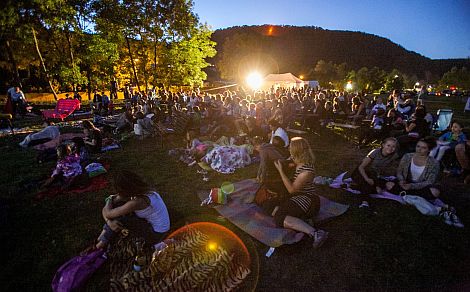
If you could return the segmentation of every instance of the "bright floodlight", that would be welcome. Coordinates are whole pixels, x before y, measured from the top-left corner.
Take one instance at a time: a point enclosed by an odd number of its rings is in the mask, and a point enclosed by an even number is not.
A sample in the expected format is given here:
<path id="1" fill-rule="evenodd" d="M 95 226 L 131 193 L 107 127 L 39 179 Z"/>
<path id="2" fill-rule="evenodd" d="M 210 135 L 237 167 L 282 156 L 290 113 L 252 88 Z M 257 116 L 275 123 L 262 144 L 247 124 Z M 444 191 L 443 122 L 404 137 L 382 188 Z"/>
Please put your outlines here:
<path id="1" fill-rule="evenodd" d="M 350 82 L 349 81 L 346 85 L 346 90 L 348 90 L 348 91 L 353 89 L 353 84 Z"/>
<path id="2" fill-rule="evenodd" d="M 263 80 L 262 75 L 256 72 L 251 72 L 246 78 L 246 82 L 251 88 L 255 90 L 261 87 Z"/>

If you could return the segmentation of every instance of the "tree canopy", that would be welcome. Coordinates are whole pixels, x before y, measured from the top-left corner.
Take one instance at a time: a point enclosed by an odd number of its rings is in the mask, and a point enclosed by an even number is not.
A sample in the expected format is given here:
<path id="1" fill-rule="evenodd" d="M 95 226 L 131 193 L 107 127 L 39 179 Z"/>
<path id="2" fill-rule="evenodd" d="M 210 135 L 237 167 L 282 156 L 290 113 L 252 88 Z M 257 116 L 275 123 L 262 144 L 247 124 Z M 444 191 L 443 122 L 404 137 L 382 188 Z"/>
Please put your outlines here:
<path id="1" fill-rule="evenodd" d="M 13 80 L 31 89 L 35 87 L 68 90 L 87 87 L 88 89 L 106 86 L 111 79 L 117 78 L 121 84 L 129 83 L 147 89 L 151 86 L 201 85 L 206 76 L 202 69 L 210 65 L 204 58 L 216 56 L 215 43 L 210 38 L 212 33 L 208 26 L 200 23 L 198 17 L 193 11 L 193 1 L 187 0 L 5 0 L 0 11 L 0 38 L 2 49 L 0 53 L 0 65 L 4 70 L 2 80 Z"/>

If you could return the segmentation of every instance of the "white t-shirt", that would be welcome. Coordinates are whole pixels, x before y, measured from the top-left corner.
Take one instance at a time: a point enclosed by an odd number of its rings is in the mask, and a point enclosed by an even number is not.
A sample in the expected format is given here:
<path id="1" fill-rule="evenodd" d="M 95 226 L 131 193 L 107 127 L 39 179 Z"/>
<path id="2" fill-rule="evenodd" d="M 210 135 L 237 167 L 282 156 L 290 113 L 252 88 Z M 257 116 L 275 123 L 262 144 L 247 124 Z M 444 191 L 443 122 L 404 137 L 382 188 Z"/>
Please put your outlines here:
<path id="1" fill-rule="evenodd" d="M 283 128 L 279 127 L 275 130 L 277 131 L 272 132 L 271 138 L 270 141 L 271 145 L 273 142 L 273 138 L 276 136 L 280 137 L 284 142 L 285 143 L 285 147 L 288 147 L 289 145 L 289 139 L 288 134 Z"/>
<path id="2" fill-rule="evenodd" d="M 412 159 L 410 167 L 411 178 L 412 182 L 417 182 L 422 174 L 425 168 L 425 164 L 424 166 L 418 166 L 414 163 L 413 159 Z"/>

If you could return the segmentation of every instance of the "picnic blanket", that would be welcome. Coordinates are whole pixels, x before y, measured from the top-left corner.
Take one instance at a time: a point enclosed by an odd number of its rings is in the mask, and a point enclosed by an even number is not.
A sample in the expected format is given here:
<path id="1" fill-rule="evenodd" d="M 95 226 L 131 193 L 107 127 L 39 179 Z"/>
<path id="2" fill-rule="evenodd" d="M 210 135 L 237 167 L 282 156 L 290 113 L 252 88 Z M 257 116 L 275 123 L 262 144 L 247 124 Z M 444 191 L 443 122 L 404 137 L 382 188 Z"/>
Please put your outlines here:
<path id="1" fill-rule="evenodd" d="M 273 217 L 269 216 L 257 205 L 253 201 L 259 186 L 255 179 L 248 179 L 234 183 L 234 191 L 229 194 L 229 198 L 227 204 L 223 205 L 215 205 L 214 208 L 224 217 L 259 241 L 271 247 L 277 247 L 286 244 L 292 244 L 298 242 L 303 238 L 304 234 L 290 229 L 276 227 Z M 326 219 L 338 216 L 346 212 L 349 206 L 331 201 L 324 197 L 320 196 L 320 202 L 321 204 L 319 213 L 314 219 L 315 223 Z M 209 191 L 197 193 L 202 202 L 208 196 Z"/>
<path id="2" fill-rule="evenodd" d="M 66 190 L 61 190 L 60 187 L 51 187 L 44 191 L 37 193 L 35 197 L 36 200 L 40 200 L 46 198 L 53 198 L 59 195 L 68 194 L 76 194 L 88 192 L 94 192 L 106 188 L 109 183 L 109 181 L 105 175 L 100 175 L 84 180 L 87 182 L 84 184 L 79 183 Z M 103 163 L 105 169 L 108 171 L 110 166 L 108 163 Z M 82 176 L 89 176 L 85 172 Z"/>
<path id="3" fill-rule="evenodd" d="M 395 201 L 403 205 L 412 205 L 416 207 L 422 214 L 427 215 L 438 215 L 442 207 L 446 206 L 446 204 L 438 198 L 426 202 L 425 198 L 421 198 L 411 195 L 396 195 L 386 191 L 383 191 L 377 194 L 370 194 L 370 198 L 385 199 Z M 329 185 L 332 188 L 341 188 L 351 193 L 356 194 L 360 194 L 361 192 L 353 189 L 349 186 L 352 182 L 352 178 L 343 179 L 347 172 L 344 172 L 335 178 Z M 396 178 L 391 176 L 384 179 L 392 181 Z"/>

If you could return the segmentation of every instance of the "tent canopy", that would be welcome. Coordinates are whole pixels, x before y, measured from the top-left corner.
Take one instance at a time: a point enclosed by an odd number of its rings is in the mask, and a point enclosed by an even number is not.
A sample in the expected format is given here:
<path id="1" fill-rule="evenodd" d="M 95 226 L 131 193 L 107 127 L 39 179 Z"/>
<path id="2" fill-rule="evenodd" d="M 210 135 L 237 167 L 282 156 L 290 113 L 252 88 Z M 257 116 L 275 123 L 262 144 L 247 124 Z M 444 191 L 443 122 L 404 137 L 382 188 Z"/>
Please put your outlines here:
<path id="1" fill-rule="evenodd" d="M 286 83 L 303 83 L 303 81 L 291 73 L 285 73 L 283 74 L 270 74 L 265 77 L 264 81 L 267 82 Z"/>
<path id="2" fill-rule="evenodd" d="M 269 90 L 272 88 L 276 89 L 280 87 L 289 88 L 298 88 L 303 87 L 304 83 L 302 80 L 295 76 L 291 73 L 285 73 L 283 74 L 270 74 L 265 77 L 264 80 L 262 87 L 263 90 Z"/>

